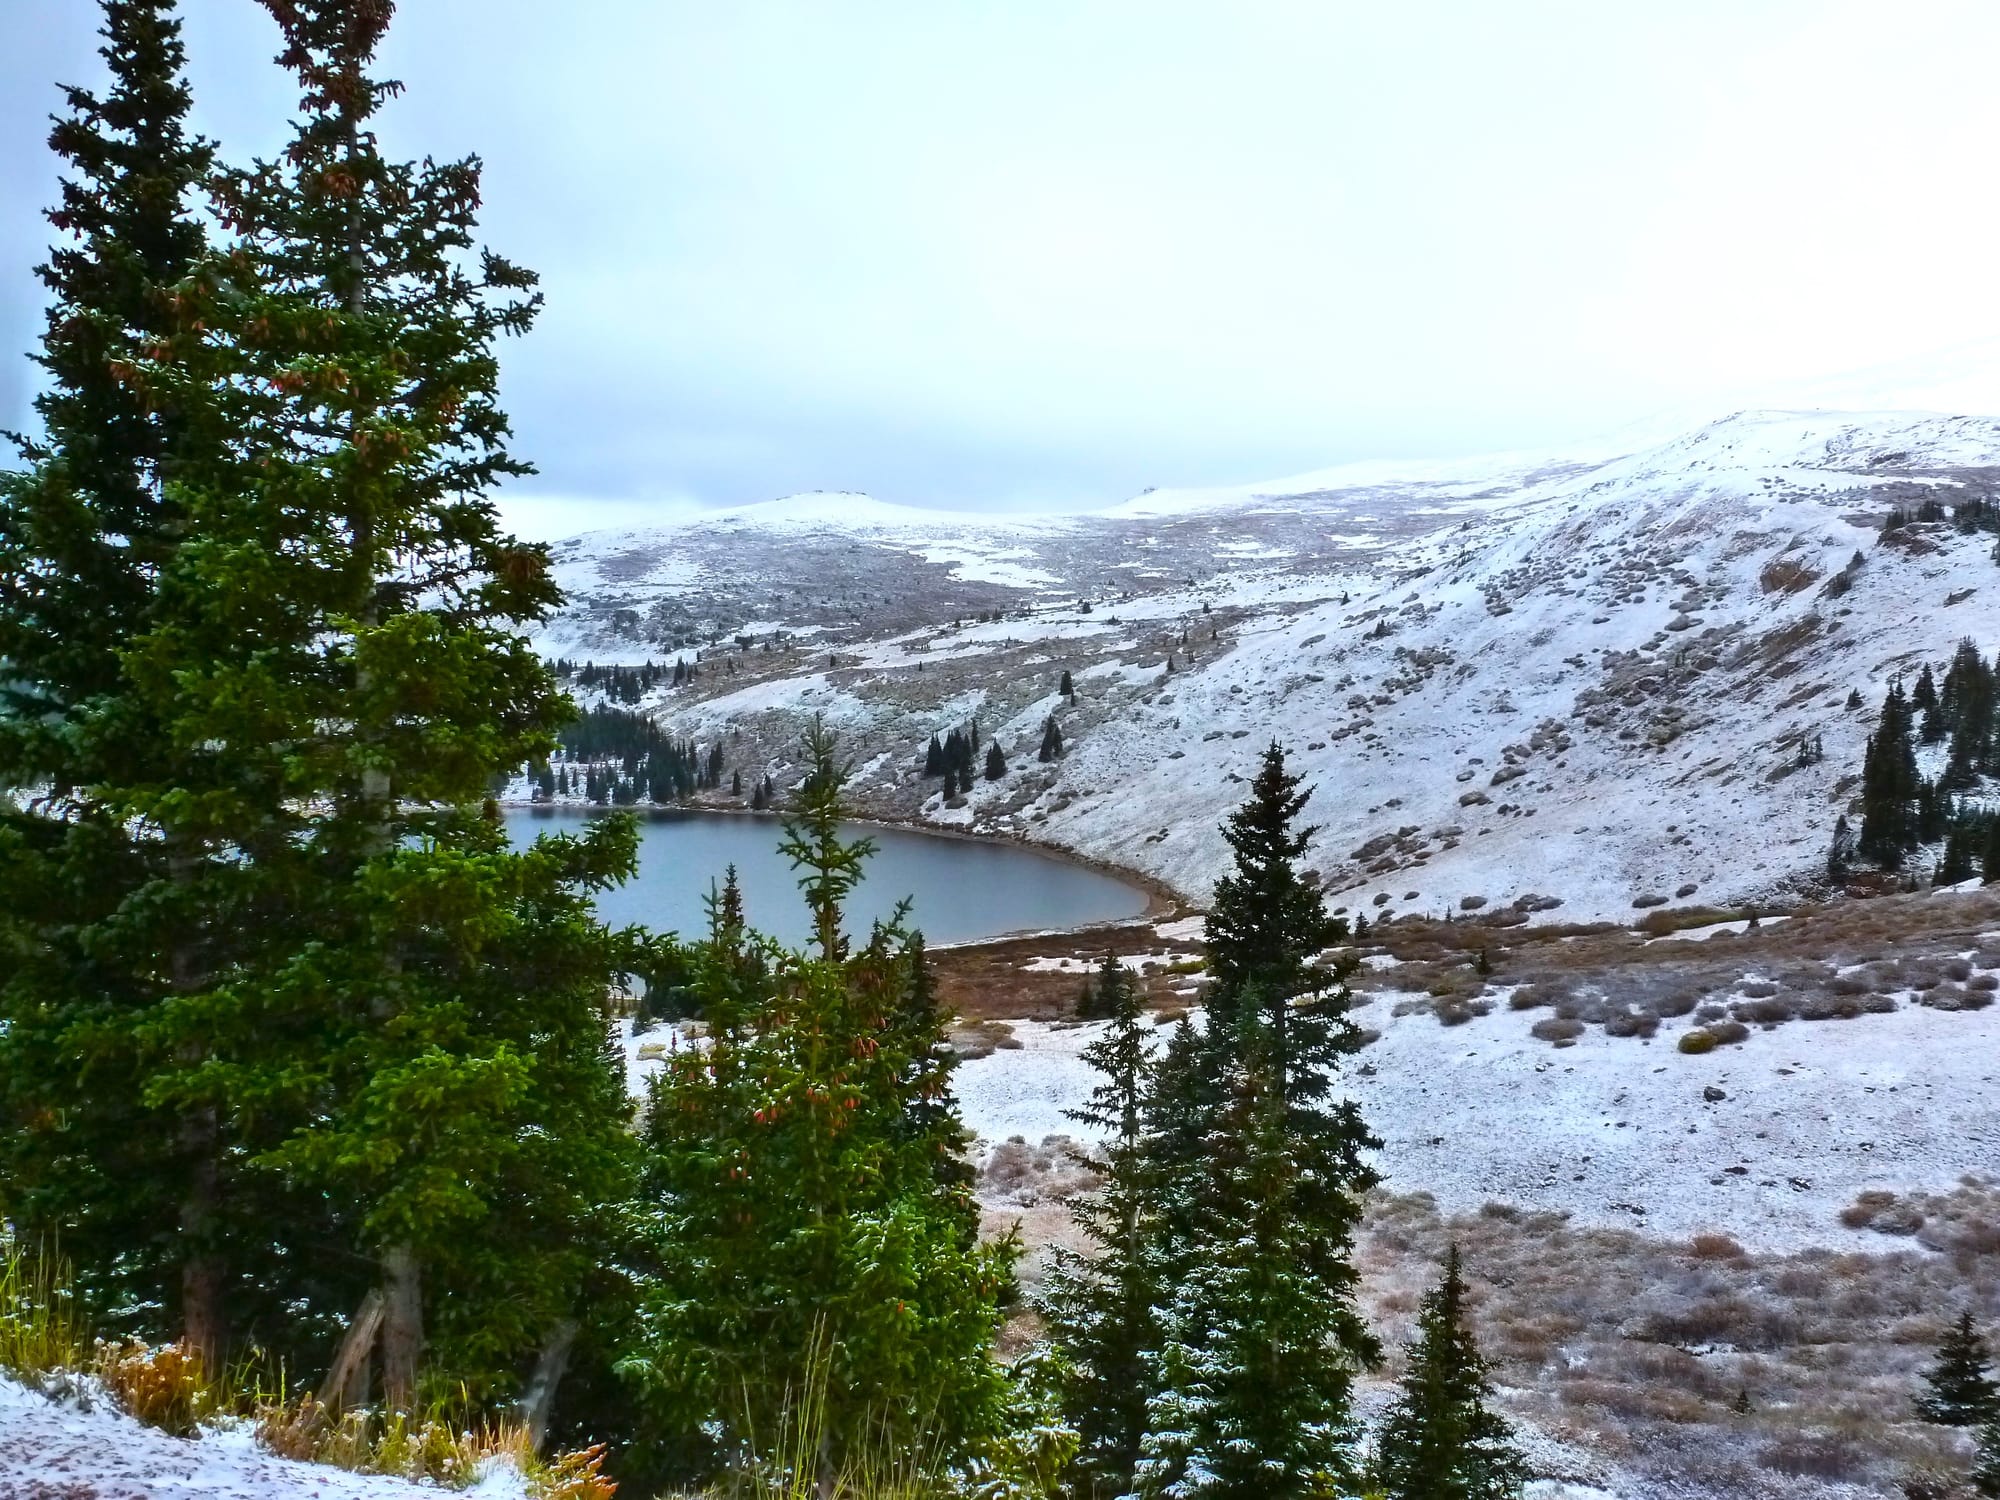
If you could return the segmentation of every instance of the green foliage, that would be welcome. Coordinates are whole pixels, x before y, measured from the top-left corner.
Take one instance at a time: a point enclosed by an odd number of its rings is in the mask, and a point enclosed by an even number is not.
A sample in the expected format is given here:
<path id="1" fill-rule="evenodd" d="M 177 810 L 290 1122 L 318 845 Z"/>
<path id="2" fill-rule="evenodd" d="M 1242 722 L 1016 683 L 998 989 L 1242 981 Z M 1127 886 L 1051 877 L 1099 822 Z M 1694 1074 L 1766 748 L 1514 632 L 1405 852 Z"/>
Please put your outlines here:
<path id="1" fill-rule="evenodd" d="M 634 1385 L 651 1443 L 687 1453 L 701 1432 L 718 1434 L 720 1454 L 774 1457 L 768 1447 L 790 1395 L 820 1382 L 825 1461 L 834 1472 L 890 1435 L 925 1436 L 947 1457 L 970 1453 L 1002 1428 L 1006 1380 L 989 1355 L 1001 1297 L 1011 1283 L 1012 1243 L 976 1246 L 977 1210 L 961 1174 L 944 1166 L 959 1144 L 941 1019 L 922 973 L 920 947 L 896 925 L 878 927 L 858 949 L 841 932 L 841 902 L 859 879 L 868 845 L 839 839 L 843 774 L 829 736 L 816 727 L 807 744 L 811 769 L 784 847 L 798 865 L 818 936 L 813 951 L 793 952 L 719 921 L 690 954 L 690 986 L 708 1020 L 707 1045 L 675 1053 L 651 1091 L 645 1116 L 644 1232 L 649 1260 L 639 1319 L 620 1368 Z"/>
<path id="2" fill-rule="evenodd" d="M 1310 1167 L 1294 1151 L 1275 1041 L 1256 1008 L 1245 1007 L 1236 1031 L 1237 1055 L 1225 1079 L 1225 1098 L 1206 1141 L 1210 1164 L 1191 1185 L 1189 1221 L 1199 1252 L 1176 1259 L 1161 1341 L 1148 1355 L 1147 1426 L 1136 1476 L 1138 1492 L 1264 1500 L 1340 1494 L 1353 1482 L 1351 1384 L 1365 1337 L 1341 1291 L 1327 1284 Z"/>
<path id="3" fill-rule="evenodd" d="M 1422 1302 L 1418 1337 L 1410 1349 L 1407 1374 L 1377 1438 L 1373 1469 L 1376 1483 L 1388 1500 L 1510 1500 L 1519 1494 L 1528 1473 L 1506 1423 L 1486 1407 L 1492 1390 L 1465 1316 L 1463 1283 L 1457 1246 L 1450 1247 L 1442 1281 Z"/>
<path id="4" fill-rule="evenodd" d="M 1859 854 L 1890 869 L 1899 868 L 1906 854 L 1919 843 L 1915 804 L 1920 789 L 1911 735 L 1911 715 L 1900 682 L 1892 685 L 1883 704 L 1875 734 L 1870 738 L 1864 764 L 1861 795 L 1864 812 L 1856 847 Z"/>
<path id="5" fill-rule="evenodd" d="M 1109 1022 L 1081 1055 L 1100 1077 L 1084 1105 L 1067 1114 L 1107 1143 L 1090 1162 L 1103 1174 L 1103 1187 L 1075 1206 L 1075 1219 L 1094 1249 L 1087 1255 L 1059 1248 L 1041 1303 L 1058 1366 L 1063 1416 L 1079 1435 L 1078 1467 L 1083 1494 L 1122 1494 L 1130 1487 L 1146 1426 L 1147 1352 L 1158 1345 L 1161 1332 L 1156 1307 L 1161 1297 L 1161 1244 L 1144 1134 L 1149 1042 L 1136 987 L 1116 957 L 1106 954 L 1095 995 L 1096 1013 Z"/>
<path id="6" fill-rule="evenodd" d="M 542 553 L 500 532 L 486 490 L 527 468 L 509 455 L 497 393 L 497 340 L 532 321 L 531 276 L 474 246 L 477 162 L 398 164 L 380 155 L 371 120 L 396 87 L 366 73 L 393 8 L 331 0 L 270 3 L 303 95 L 293 141 L 280 159 L 217 176 L 212 189 L 230 244 L 213 252 L 176 216 L 206 153 L 179 138 L 178 48 L 160 5 L 110 4 L 120 105 L 87 109 L 65 137 L 103 202 L 82 260 L 60 258 L 46 434 L 0 508 L 0 651 L 11 663 L 0 735 L 0 810 L 0 946 L 13 958 L 0 989 L 0 1137 L 10 1214 L 30 1233 L 60 1224 L 91 1304 L 133 1309 L 126 1327 L 154 1336 L 182 1328 L 203 1355 L 255 1340 L 302 1369 L 320 1361 L 381 1261 L 407 1266 L 391 1382 L 407 1398 L 428 1308 L 436 1377 L 497 1390 L 580 1295 L 604 1204 L 625 1191 L 627 1106 L 606 1043 L 602 1002 L 627 948 L 590 916 L 588 895 L 631 870 L 629 827 L 511 852 L 484 802 L 494 777 L 547 755 L 572 709 L 524 638 L 559 600 Z M 85 426 L 124 399 L 116 451 Z M 75 631 L 47 611 L 50 593 L 75 600 Z"/>
<path id="7" fill-rule="evenodd" d="M 1083 1118 L 1108 1136 L 1106 1190 L 1080 1215 L 1099 1256 L 1059 1265 L 1050 1300 L 1052 1344 L 1064 1370 L 1068 1417 L 1081 1433 L 1079 1471 L 1090 1494 L 1331 1495 L 1353 1479 L 1352 1376 L 1380 1356 L 1358 1313 L 1351 1250 L 1362 1195 L 1376 1179 L 1360 1158 L 1373 1143 L 1352 1104 L 1332 1097 L 1334 1068 L 1360 1044 L 1337 976 L 1315 963 L 1317 953 L 1346 935 L 1298 870 L 1313 831 L 1294 826 L 1307 797 L 1273 745 L 1247 802 L 1224 826 L 1237 862 L 1218 887 L 1208 929 L 1208 1027 L 1203 1033 L 1184 1018 L 1149 1066 L 1128 978 L 1108 960 L 1098 979 L 1095 1005 L 1119 1007 L 1092 1057 L 1106 1076 Z"/>
<path id="8" fill-rule="evenodd" d="M 189 514 L 175 481 L 214 458 L 218 444 L 208 392 L 164 399 L 148 372 L 171 380 L 191 356 L 183 306 L 188 278 L 205 253 L 205 235 L 189 201 L 210 169 L 211 148 L 185 130 L 189 102 L 178 23 L 165 0 L 107 0 L 102 31 L 112 84 L 104 94 L 69 88 L 49 143 L 65 165 L 60 205 L 48 217 L 61 237 L 40 273 L 50 297 L 40 355 L 49 386 L 35 401 L 43 431 L 20 442 L 27 469 L 0 477 L 0 824 L 0 1197 L 17 1228 L 32 1238 L 61 1232 L 86 1302 L 137 1310 L 123 1325 L 157 1331 L 177 1300 L 183 1246 L 160 1231 L 184 1211 L 201 1170 L 190 1132 L 146 1107 L 141 1090 L 150 1065 L 137 1028 L 163 995 L 192 985 L 242 933 L 201 915 L 232 881 L 188 828 L 200 789 L 170 731 L 171 715 L 133 693 L 127 649 L 156 613 L 158 580 L 188 536 Z M 156 818 L 152 786 L 178 786 L 182 802 Z"/>
<path id="9" fill-rule="evenodd" d="M 0 1370 L 26 1384 L 37 1385 L 47 1373 L 83 1368 L 90 1351 L 89 1333 L 72 1286 L 70 1267 L 49 1249 L 31 1248 L 14 1239 L 0 1239 Z"/>
<path id="10" fill-rule="evenodd" d="M 1992 1379 L 1990 1358 L 1984 1341 L 1975 1330 L 1970 1312 L 1963 1312 L 1941 1340 L 1936 1361 L 1925 1374 L 1926 1388 L 1913 1403 L 1922 1420 L 1949 1426 L 1974 1427 L 2000 1421 L 2000 1386 Z"/>
<path id="11" fill-rule="evenodd" d="M 1975 1491 L 1986 1500 L 2000 1500 L 2000 1418 L 1986 1420 L 1979 1428 L 1973 1468 L 1968 1476 Z"/>

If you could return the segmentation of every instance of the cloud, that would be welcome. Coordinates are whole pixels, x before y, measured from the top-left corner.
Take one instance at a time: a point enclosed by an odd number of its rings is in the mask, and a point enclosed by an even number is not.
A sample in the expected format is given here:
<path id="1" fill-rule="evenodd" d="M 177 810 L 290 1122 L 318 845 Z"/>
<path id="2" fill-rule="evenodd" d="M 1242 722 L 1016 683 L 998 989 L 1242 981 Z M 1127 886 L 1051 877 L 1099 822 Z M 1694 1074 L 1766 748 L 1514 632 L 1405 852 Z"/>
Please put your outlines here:
<path id="1" fill-rule="evenodd" d="M 384 126 L 392 150 L 485 157 L 487 237 L 544 275 L 549 308 L 536 332 L 505 350 L 507 402 L 541 477 L 521 486 L 539 514 L 741 502 L 808 488 L 862 489 L 893 500 L 974 508 L 1111 502 L 1145 486 L 1247 479 L 1369 456 L 1431 456 L 1568 441 L 1672 407 L 1738 405 L 1750 394 L 2000 335 L 1984 157 L 2000 107 L 1977 73 L 2000 39 L 2000 17 L 1972 5 L 1695 0 L 1663 8 L 1574 3 L 1254 4 L 669 4 L 616 0 L 559 8 L 518 0 L 430 0 L 402 7 L 384 65 L 410 86 Z M 190 40 L 205 125 L 235 154 L 276 148 L 290 89 L 268 64 L 270 24 L 239 0 L 189 0 Z M 54 60 L 75 77 L 89 60 L 81 6 L 23 0 L 0 25 L 45 39 L 27 50 L 0 44 L 0 94 L 11 101 L 43 91 Z M 4 241 L 5 332 L 17 348 L 32 334 L 31 248 Z M 14 232 L 52 189 L 44 159 L 0 174 Z M 30 112 L 7 104 L 0 158 L 38 159 Z"/>

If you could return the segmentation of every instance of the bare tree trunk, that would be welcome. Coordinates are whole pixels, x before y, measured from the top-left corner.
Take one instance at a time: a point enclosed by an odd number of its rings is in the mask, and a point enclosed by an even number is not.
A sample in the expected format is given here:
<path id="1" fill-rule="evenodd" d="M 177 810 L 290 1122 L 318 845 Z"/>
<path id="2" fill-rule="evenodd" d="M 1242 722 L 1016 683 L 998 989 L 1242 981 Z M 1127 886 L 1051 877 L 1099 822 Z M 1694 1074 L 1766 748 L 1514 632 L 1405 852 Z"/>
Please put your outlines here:
<path id="1" fill-rule="evenodd" d="M 392 1409 L 412 1411 L 423 1344 L 421 1269 L 414 1252 L 407 1246 L 391 1247 L 383 1256 L 385 1299 L 382 1339 L 382 1366 L 385 1403 Z"/>
<path id="2" fill-rule="evenodd" d="M 180 1211 L 181 1251 L 182 1338 L 211 1377 L 221 1374 L 227 1354 L 227 1267 L 218 1250 L 218 1218 L 220 1206 L 220 1120 L 212 1104 L 190 1108 L 180 1119 L 179 1142 L 187 1174 Z M 196 934 L 190 931 L 173 945 L 168 956 L 169 981 L 175 994 L 189 994 L 201 988 L 205 977 Z M 172 882 L 183 889 L 193 881 L 197 859 L 177 838 L 167 865 Z M 184 1066 L 198 1065 L 204 1053 L 198 1043 L 184 1043 L 176 1059 Z"/>
<path id="3" fill-rule="evenodd" d="M 318 1405 L 334 1411 L 365 1403 L 369 1359 L 383 1320 L 384 1299 L 380 1289 L 370 1289 L 363 1299 L 343 1339 L 318 1395 Z"/>
<path id="4" fill-rule="evenodd" d="M 539 1452 L 544 1442 L 556 1391 L 566 1367 L 578 1330 L 575 1320 L 565 1319 L 558 1324 L 543 1345 L 534 1371 L 521 1402 L 522 1416 L 532 1450 Z"/>
<path id="5" fill-rule="evenodd" d="M 192 1172 L 179 1219 L 185 1251 L 181 1269 L 183 1340 L 196 1354 L 204 1371 L 212 1377 L 221 1374 L 227 1354 L 226 1267 L 213 1245 L 219 1197 L 216 1115 L 211 1106 L 193 1110 L 183 1121 L 182 1138 Z"/>

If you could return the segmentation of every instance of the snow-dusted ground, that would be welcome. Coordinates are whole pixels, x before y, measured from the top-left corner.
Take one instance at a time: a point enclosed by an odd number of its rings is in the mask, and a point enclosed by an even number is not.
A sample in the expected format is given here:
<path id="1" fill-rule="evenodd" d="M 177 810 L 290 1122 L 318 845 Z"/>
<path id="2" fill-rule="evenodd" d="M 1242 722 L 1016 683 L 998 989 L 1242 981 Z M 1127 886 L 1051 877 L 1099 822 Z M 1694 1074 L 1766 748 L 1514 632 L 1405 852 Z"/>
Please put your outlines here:
<path id="1" fill-rule="evenodd" d="M 173 1437 L 135 1422 L 99 1399 L 85 1407 L 73 1401 L 53 1401 L 0 1375 L 0 1500 L 415 1500 L 440 1493 L 435 1487 L 278 1458 L 258 1447 L 248 1429 L 238 1427 L 189 1440 Z M 527 1491 L 517 1470 L 497 1465 L 464 1494 L 480 1500 L 525 1500 Z"/>
<path id="2" fill-rule="evenodd" d="M 1884 1240 L 1840 1225 L 1836 1216 L 1863 1189 L 1948 1189 L 1967 1173 L 1992 1174 L 2000 1147 L 2000 1009 L 1947 1013 L 1916 1007 L 1844 1021 L 1794 1022 L 1704 1055 L 1681 1054 L 1669 1030 L 1650 1042 L 1592 1032 L 1560 1049 L 1528 1035 L 1536 1013 L 1504 1010 L 1449 1029 L 1426 1013 L 1394 1018 L 1392 992 L 1358 1011 L 1358 1020 L 1383 1032 L 1351 1065 L 1349 1086 L 1383 1145 L 1377 1166 L 1396 1192 L 1430 1191 L 1445 1212 L 1475 1210 L 1490 1201 L 1571 1212 L 1575 1222 L 1613 1224 L 1671 1237 L 1721 1229 L 1754 1250 L 1838 1244 L 1880 1249 Z M 1062 1112 L 1080 1103 L 1096 1078 L 1077 1056 L 1100 1026 L 1010 1022 L 1020 1046 L 964 1063 L 954 1083 L 967 1124 L 987 1147 L 1012 1135 L 1088 1134 Z"/>

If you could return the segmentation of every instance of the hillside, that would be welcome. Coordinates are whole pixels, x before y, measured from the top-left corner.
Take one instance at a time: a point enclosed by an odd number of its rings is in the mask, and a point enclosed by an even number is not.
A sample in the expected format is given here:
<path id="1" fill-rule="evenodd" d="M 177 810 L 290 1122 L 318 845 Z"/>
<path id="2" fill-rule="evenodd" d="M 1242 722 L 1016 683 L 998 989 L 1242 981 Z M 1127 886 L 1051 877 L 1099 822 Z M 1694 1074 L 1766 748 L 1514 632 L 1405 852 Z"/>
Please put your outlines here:
<path id="1" fill-rule="evenodd" d="M 1337 906 L 1429 912 L 1557 897 L 1567 918 L 1629 917 L 1638 902 L 1775 899 L 1818 869 L 1834 817 L 1847 805 L 1881 689 L 1912 662 L 1945 657 L 1958 639 L 2000 640 L 2000 584 L 1991 537 L 1937 523 L 1881 533 L 1891 507 L 1993 494 L 2000 485 L 2000 421 L 1969 416 L 1741 413 L 1643 450 L 1610 457 L 1512 456 L 1431 466 L 1355 465 L 1265 485 L 1151 494 L 1096 514 L 1026 519 L 905 510 L 857 496 L 811 496 L 710 514 L 667 530 L 587 534 L 555 548 L 570 604 L 539 644 L 569 659 L 699 661 L 703 674 L 686 688 L 656 688 L 643 705 L 676 733 L 725 743 L 731 767 L 786 779 L 798 727 L 818 713 L 845 735 L 859 765 L 858 800 L 871 814 L 1033 839 L 1147 872 L 1200 902 L 1224 857 L 1217 827 L 1253 754 L 1276 735 L 1321 790 L 1312 813 L 1326 825 L 1314 857 Z M 927 739 L 972 719 L 1006 748 L 1011 772 L 947 806 L 920 772 Z M 1054 766 L 1035 763 L 1043 720 L 1054 713 L 1068 749 Z M 1804 739 L 1823 741 L 1823 760 L 1799 765 Z M 1063 671 L 1073 673 L 1074 703 L 1056 692 Z"/>

